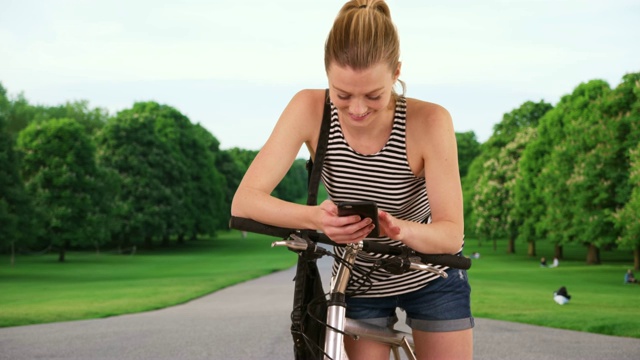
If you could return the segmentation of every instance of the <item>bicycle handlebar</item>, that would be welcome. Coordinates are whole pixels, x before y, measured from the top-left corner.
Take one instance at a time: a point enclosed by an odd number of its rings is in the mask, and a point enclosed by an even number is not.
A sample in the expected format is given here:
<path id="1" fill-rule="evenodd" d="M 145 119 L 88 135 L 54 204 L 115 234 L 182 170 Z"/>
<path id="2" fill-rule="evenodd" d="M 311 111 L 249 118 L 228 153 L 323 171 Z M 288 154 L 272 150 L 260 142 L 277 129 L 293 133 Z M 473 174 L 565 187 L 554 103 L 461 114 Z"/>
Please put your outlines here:
<path id="1" fill-rule="evenodd" d="M 229 227 L 233 229 L 282 238 L 287 238 L 292 234 L 303 234 L 308 236 L 310 240 L 317 242 L 335 246 L 345 246 L 336 243 L 324 234 L 311 229 L 299 230 L 280 227 L 264 224 L 251 219 L 233 216 L 229 220 Z M 415 252 L 416 256 L 420 257 L 423 262 L 438 265 L 465 270 L 471 268 L 471 260 L 465 257 L 451 254 L 424 254 Z M 363 243 L 363 250 L 367 252 L 394 255 L 400 255 L 404 252 L 401 247 L 393 246 L 366 239 Z"/>

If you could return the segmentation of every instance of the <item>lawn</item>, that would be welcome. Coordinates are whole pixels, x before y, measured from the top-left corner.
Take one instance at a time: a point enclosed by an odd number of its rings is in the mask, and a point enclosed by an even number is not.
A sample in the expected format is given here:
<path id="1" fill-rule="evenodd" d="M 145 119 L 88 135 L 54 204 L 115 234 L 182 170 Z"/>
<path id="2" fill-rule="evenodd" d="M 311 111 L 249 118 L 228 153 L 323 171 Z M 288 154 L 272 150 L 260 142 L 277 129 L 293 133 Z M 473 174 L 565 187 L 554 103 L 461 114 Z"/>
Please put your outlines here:
<path id="1" fill-rule="evenodd" d="M 10 267 L 8 255 L 0 257 L 0 327 L 111 316 L 120 314 L 152 310 L 182 303 L 236 283 L 295 265 L 296 256 L 285 249 L 271 249 L 269 245 L 272 238 L 251 234 L 243 240 L 239 232 L 233 231 L 212 239 L 205 239 L 151 251 L 139 251 L 134 255 L 99 254 L 74 252 L 67 253 L 67 263 L 58 263 L 56 254 L 17 257 L 16 266 Z M 631 264 L 630 254 L 621 252 L 602 252 L 603 265 L 589 266 L 584 261 L 586 250 L 578 247 L 565 247 L 565 258 L 558 268 L 539 268 L 538 261 L 541 256 L 552 258 L 552 249 L 542 242 L 538 244 L 538 256 L 532 259 L 521 253 L 508 256 L 500 246 L 494 251 L 488 243 L 480 247 L 475 240 L 468 240 L 465 252 L 479 251 L 482 256 L 474 262 L 469 274 L 472 287 L 472 309 L 475 317 L 497 319 L 611 335 L 640 338 L 640 311 L 637 305 L 640 298 L 640 286 L 622 284 L 623 274 Z M 552 292 L 561 286 L 566 286 L 573 299 L 569 304 L 561 306 L 552 301 Z"/>
<path id="2" fill-rule="evenodd" d="M 476 241 L 467 241 L 466 252 L 478 251 L 481 255 L 479 259 L 474 260 L 469 276 L 472 289 L 472 309 L 475 317 L 503 320 L 603 334 L 640 338 L 640 308 L 637 303 L 640 298 L 640 286 L 623 284 L 623 277 L 626 270 L 632 266 L 632 255 L 624 252 L 601 252 L 602 265 L 585 265 L 586 249 L 575 246 L 565 247 L 564 252 L 565 258 L 557 268 L 541 268 L 538 259 L 543 256 L 550 260 L 553 256 L 553 249 L 543 241 L 538 244 L 538 255 L 534 258 L 526 256 L 526 248 L 521 245 L 521 254 L 507 255 L 501 246 L 495 252 L 488 243 L 479 248 Z M 566 286 L 572 298 L 567 305 L 558 305 L 552 300 L 553 292 L 562 286 Z"/>
<path id="3" fill-rule="evenodd" d="M 238 232 L 232 232 L 215 239 L 193 241 L 181 246 L 175 245 L 169 248 L 150 251 L 139 251 L 134 255 L 122 255 L 68 252 L 66 263 L 57 263 L 57 254 L 33 256 L 18 256 L 14 268 L 10 267 L 8 256 L 0 259 L 0 327 L 101 317 L 152 310 L 182 303 L 231 285 L 295 265 L 295 254 L 288 251 L 271 250 L 269 238 L 251 234 L 243 240 Z"/>

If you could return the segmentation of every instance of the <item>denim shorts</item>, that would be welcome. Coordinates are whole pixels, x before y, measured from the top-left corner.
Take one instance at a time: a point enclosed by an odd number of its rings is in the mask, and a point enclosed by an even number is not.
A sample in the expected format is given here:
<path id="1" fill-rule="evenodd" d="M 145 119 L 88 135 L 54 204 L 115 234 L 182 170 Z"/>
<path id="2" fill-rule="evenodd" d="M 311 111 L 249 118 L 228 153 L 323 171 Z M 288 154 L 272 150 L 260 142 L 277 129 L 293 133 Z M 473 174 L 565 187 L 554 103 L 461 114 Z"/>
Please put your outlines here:
<path id="1" fill-rule="evenodd" d="M 447 269 L 448 278 L 439 278 L 430 282 L 421 289 L 405 294 L 383 297 L 372 298 L 360 297 L 347 297 L 346 317 L 381 326 L 392 327 L 398 320 L 396 313 L 396 307 L 406 311 L 406 322 L 408 326 L 415 330 L 430 332 L 442 332 L 463 330 L 473 328 L 474 322 L 470 308 L 470 290 L 466 270 Z"/>

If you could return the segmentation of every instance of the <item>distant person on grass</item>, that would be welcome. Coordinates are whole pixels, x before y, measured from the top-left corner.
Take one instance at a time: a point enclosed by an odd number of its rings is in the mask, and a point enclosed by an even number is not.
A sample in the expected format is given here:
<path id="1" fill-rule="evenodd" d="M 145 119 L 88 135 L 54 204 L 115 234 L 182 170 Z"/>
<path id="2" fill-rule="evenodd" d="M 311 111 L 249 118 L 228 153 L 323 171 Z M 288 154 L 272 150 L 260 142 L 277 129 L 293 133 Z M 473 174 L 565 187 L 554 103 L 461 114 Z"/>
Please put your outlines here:
<path id="1" fill-rule="evenodd" d="M 634 283 L 638 284 L 638 280 L 634 277 L 634 275 L 631 269 L 628 269 L 627 272 L 624 277 L 624 282 L 625 284 Z"/>
<path id="2" fill-rule="evenodd" d="M 553 298 L 555 302 L 561 305 L 563 305 L 569 302 L 571 298 L 571 296 L 569 295 L 565 286 L 562 286 L 562 287 L 555 292 L 554 291 L 554 296 Z"/>
<path id="3" fill-rule="evenodd" d="M 540 261 L 540 267 L 547 267 L 547 262 L 545 257 L 542 257 Z"/>

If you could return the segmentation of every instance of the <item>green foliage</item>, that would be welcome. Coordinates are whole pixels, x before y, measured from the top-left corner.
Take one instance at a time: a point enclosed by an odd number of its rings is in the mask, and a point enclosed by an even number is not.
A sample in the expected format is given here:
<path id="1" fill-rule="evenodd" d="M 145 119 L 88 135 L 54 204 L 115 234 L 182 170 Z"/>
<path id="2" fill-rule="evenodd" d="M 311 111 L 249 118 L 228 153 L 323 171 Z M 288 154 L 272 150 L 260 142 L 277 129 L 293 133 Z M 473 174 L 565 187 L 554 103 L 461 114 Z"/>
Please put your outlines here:
<path id="1" fill-rule="evenodd" d="M 517 235 L 518 229 L 522 222 L 522 218 L 518 216 L 515 201 L 514 191 L 518 169 L 518 164 L 523 150 L 536 132 L 532 127 L 525 127 L 518 132 L 513 140 L 505 145 L 498 153 L 495 158 L 490 159 L 484 163 L 483 171 L 477 185 L 477 191 L 472 201 L 476 222 L 476 231 L 478 235 L 490 239 L 506 238 L 510 240 L 509 252 L 515 252 L 514 241 Z"/>
<path id="2" fill-rule="evenodd" d="M 43 122 L 51 119 L 66 118 L 73 119 L 84 126 L 85 130 L 91 135 L 95 134 L 98 130 L 102 128 L 109 118 L 108 110 L 99 108 L 90 109 L 88 100 L 80 100 L 82 101 L 67 102 L 62 105 L 49 107 L 41 106 L 34 107 L 38 110 L 31 122 Z"/>
<path id="3" fill-rule="evenodd" d="M 216 167 L 224 177 L 226 181 L 226 186 L 224 189 L 224 195 L 225 203 L 228 206 L 227 213 L 230 214 L 230 205 L 234 195 L 241 181 L 244 174 L 248 168 L 248 164 L 244 164 L 238 157 L 247 153 L 252 154 L 249 163 L 257 153 L 257 151 L 248 151 L 235 148 L 228 150 L 222 150 L 216 153 L 215 162 Z"/>
<path id="4" fill-rule="evenodd" d="M 308 177 L 306 167 L 306 160 L 302 159 L 296 159 L 285 176 L 275 189 L 273 195 L 281 199 L 294 202 L 306 196 L 307 192 L 307 179 Z"/>
<path id="5" fill-rule="evenodd" d="M 456 138 L 458 154 L 458 160 L 460 176 L 463 179 L 467 174 L 470 166 L 473 161 L 481 152 L 480 144 L 477 140 L 475 133 L 471 131 L 460 133 L 456 132 Z"/>
<path id="6" fill-rule="evenodd" d="M 0 164 L 3 172 L 0 181 L 0 218 L 2 230 L 12 238 L 3 235 L 3 250 L 13 243 L 24 247 L 35 238 L 40 247 L 53 243 L 52 237 L 37 236 L 51 230 L 64 213 L 37 205 L 46 198 L 55 198 L 50 191 L 40 191 L 40 184 L 70 187 L 77 170 L 54 158 L 93 141 L 97 144 L 97 166 L 76 165 L 91 175 L 78 174 L 92 180 L 85 190 L 78 187 L 75 191 L 87 193 L 88 200 L 76 199 L 85 217 L 71 234 L 88 238 L 64 243 L 74 248 L 100 247 L 106 244 L 125 247 L 176 238 L 180 241 L 226 228 L 232 198 L 244 174 L 258 151 L 239 149 L 220 150 L 220 141 L 199 125 L 194 125 L 175 108 L 151 102 L 138 103 L 111 118 L 104 109 L 91 109 L 86 101 L 69 102 L 58 106 L 34 106 L 21 94 L 11 98 L 0 84 Z M 559 247 L 577 242 L 592 247 L 591 259 L 597 264 L 599 250 L 617 246 L 634 249 L 636 267 L 640 267 L 640 252 L 637 248 L 633 219 L 638 182 L 632 179 L 631 157 L 640 140 L 640 73 L 625 75 L 620 85 L 611 90 L 606 82 L 596 80 L 581 84 L 554 107 L 544 102 L 527 102 L 503 116 L 487 142 L 479 145 L 473 132 L 457 133 L 458 157 L 464 193 L 465 231 L 467 237 L 479 235 L 481 240 L 509 239 L 509 252 L 515 251 L 515 239 L 529 244 L 528 255 L 536 255 L 535 241 L 546 238 Z M 27 127 L 44 128 L 66 117 L 86 133 L 77 144 L 46 148 L 49 143 L 71 141 L 73 137 L 54 137 L 52 132 L 42 131 L 38 141 L 29 140 L 31 146 L 44 148 L 39 165 L 35 166 L 33 152 L 17 153 L 13 150 L 15 135 L 28 132 Z M 298 202 L 305 198 L 307 178 L 304 159 L 297 159 L 272 194 L 286 200 Z M 69 162 L 90 163 L 87 157 L 65 157 Z M 72 192 L 56 192 L 56 196 L 67 199 Z M 62 210 L 71 205 L 57 200 Z M 22 169 L 24 181 L 16 171 L 16 166 Z M 62 170 L 53 171 L 52 164 Z"/>
<path id="7" fill-rule="evenodd" d="M 306 159 L 296 159 L 285 176 L 273 191 L 271 195 L 287 201 L 295 202 L 306 196 L 307 190 L 307 182 Z M 257 155 L 259 151 L 251 150 L 246 150 L 237 148 L 233 148 L 225 152 L 225 162 L 220 166 L 227 170 L 226 174 L 231 183 L 230 193 L 232 198 L 243 176 Z"/>
<path id="8" fill-rule="evenodd" d="M 599 250 L 615 246 L 620 230 L 626 226 L 619 223 L 625 218 L 618 210 L 627 203 L 636 184 L 629 183 L 629 150 L 637 145 L 640 138 L 638 110 L 640 106 L 638 99 L 639 74 L 627 74 L 617 88 L 612 90 L 605 81 L 595 80 L 578 85 L 571 94 L 564 96 L 554 108 L 542 102 L 537 104 L 528 102 L 514 112 L 505 115 L 503 122 L 495 126 L 495 134 L 482 147 L 482 154 L 473 162 L 464 184 L 465 197 L 472 196 L 473 218 L 477 235 L 487 239 L 517 239 L 529 244 L 528 255 L 535 255 L 535 240 L 546 239 L 559 247 L 575 243 L 590 247 L 587 259 L 588 263 L 600 263 Z M 640 254 L 636 251 L 636 264 Z"/>
<path id="9" fill-rule="evenodd" d="M 631 115 L 638 106 L 638 98 L 633 91 L 637 86 L 637 75 L 627 75 L 619 87 L 613 90 L 603 81 L 595 80 L 578 86 L 571 95 L 564 96 L 553 119 L 563 125 L 553 124 L 552 129 L 562 129 L 562 131 L 546 132 L 547 142 L 554 144 L 540 175 L 535 179 L 542 194 L 547 211 L 540 219 L 540 223 L 549 239 L 558 244 L 576 242 L 590 245 L 594 250 L 589 254 L 588 263 L 599 263 L 598 250 L 614 245 L 619 234 L 614 224 L 613 214 L 626 203 L 629 197 L 629 187 L 627 181 L 629 171 L 628 148 L 638 143 L 638 133 L 629 130 L 637 126 L 637 116 Z"/>
<path id="10" fill-rule="evenodd" d="M 9 103 L 0 91 L 0 249 L 9 247 L 15 249 L 15 244 L 26 244 L 31 240 L 30 238 L 34 233 L 30 222 L 32 210 L 29 199 L 26 192 L 21 178 L 19 174 L 19 164 L 17 155 L 14 150 L 14 137 L 6 129 L 6 111 Z"/>
<path id="11" fill-rule="evenodd" d="M 640 245 L 640 221 L 638 221 L 638 214 L 640 214 L 640 145 L 630 152 L 631 158 L 631 167 L 630 182 L 635 185 L 630 198 L 623 208 L 619 209 L 615 215 L 615 224 L 623 230 L 618 242 L 623 248 L 632 249 L 637 249 Z"/>
<path id="12" fill-rule="evenodd" d="M 66 118 L 73 119 L 82 124 L 87 132 L 92 135 L 105 124 L 109 116 L 107 109 L 97 108 L 91 109 L 87 100 L 68 102 L 62 105 L 54 106 L 47 106 L 30 104 L 23 94 L 19 94 L 14 98 L 9 98 L 6 90 L 0 82 L 0 98 L 4 98 L 3 109 L 4 114 L 7 125 L 7 131 L 12 134 L 17 134 L 33 122 L 45 122 L 52 119 L 57 119 Z"/>
<path id="13" fill-rule="evenodd" d="M 494 127 L 494 134 L 481 147 L 481 154 L 474 159 L 470 166 L 468 175 L 463 182 L 463 188 L 465 200 L 469 205 L 465 207 L 465 230 L 468 235 L 476 235 L 482 238 L 489 238 L 495 236 L 512 236 L 514 223 L 519 225 L 522 221 L 515 217 L 515 204 L 508 205 L 504 203 L 511 201 L 518 162 L 523 148 L 533 135 L 528 129 L 536 128 L 540 120 L 552 107 L 543 101 L 536 103 L 529 101 L 508 113 L 504 114 L 502 121 Z M 512 150 L 503 151 L 510 144 Z M 510 189 L 505 189 L 507 183 Z M 521 137 L 516 141 L 517 136 Z"/>
<path id="14" fill-rule="evenodd" d="M 43 222 L 43 226 L 52 244 L 60 248 L 60 261 L 64 261 L 64 253 L 69 246 L 86 245 L 88 241 L 99 241 L 104 239 L 91 238 L 99 224 L 90 217 L 96 206 L 96 197 L 100 189 L 100 174 L 95 163 L 95 148 L 82 125 L 72 119 L 55 119 L 44 123 L 33 123 L 20 133 L 18 140 L 18 148 L 23 155 L 22 162 L 22 174 L 27 191 L 31 196 Z"/>
<path id="15" fill-rule="evenodd" d="M 540 102 L 536 102 L 528 101 L 524 103 L 519 107 L 504 115 L 501 121 L 494 126 L 494 132 L 487 142 L 483 146 L 485 151 L 494 152 L 502 148 L 514 140 L 517 135 L 522 129 L 530 127 L 537 127 L 540 120 L 553 106 L 541 100 Z"/>
<path id="16" fill-rule="evenodd" d="M 115 199 L 120 205 L 121 228 L 117 237 L 121 246 L 142 243 L 151 247 L 154 238 L 162 239 L 165 244 L 170 237 L 177 236 L 180 242 L 188 236 L 193 237 L 199 234 L 211 234 L 225 227 L 228 218 L 223 191 L 226 187 L 226 180 L 215 168 L 215 155 L 210 149 L 217 149 L 217 140 L 202 128 L 191 124 L 188 118 L 172 107 L 151 102 L 135 103 L 133 108 L 122 111 L 104 127 L 97 137 L 99 148 L 98 158 L 101 165 L 116 172 L 122 180 L 120 195 Z"/>

